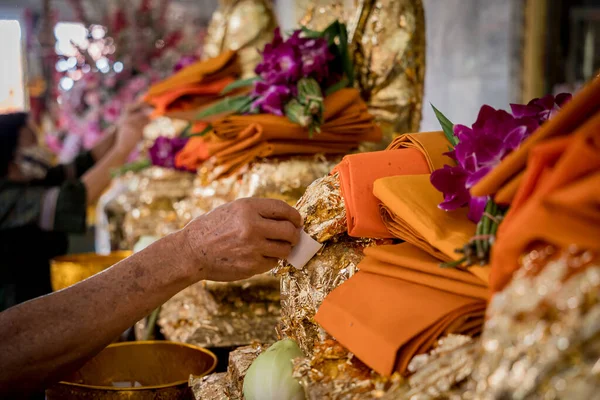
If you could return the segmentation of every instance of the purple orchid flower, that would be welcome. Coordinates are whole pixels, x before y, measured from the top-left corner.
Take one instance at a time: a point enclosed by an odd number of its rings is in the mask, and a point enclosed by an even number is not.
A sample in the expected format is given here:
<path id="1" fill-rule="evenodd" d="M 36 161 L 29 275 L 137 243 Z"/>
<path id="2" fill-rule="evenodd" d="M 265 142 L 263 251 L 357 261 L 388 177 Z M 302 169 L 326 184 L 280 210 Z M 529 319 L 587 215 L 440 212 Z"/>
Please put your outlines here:
<path id="1" fill-rule="evenodd" d="M 279 108 L 278 101 L 289 100 L 289 93 L 295 97 L 297 90 L 297 84 L 300 79 L 310 77 L 321 83 L 329 77 L 329 64 L 334 58 L 329 49 L 327 41 L 322 38 L 303 38 L 300 30 L 295 31 L 289 39 L 283 40 L 280 30 L 276 28 L 273 41 L 266 45 L 262 53 L 263 59 L 261 63 L 256 66 L 255 73 L 261 77 L 261 81 L 255 83 L 254 94 L 259 96 L 254 106 L 259 106 L 264 111 L 271 108 L 278 110 L 276 115 L 280 115 L 284 105 Z M 260 98 L 262 93 L 269 94 L 270 100 Z M 267 91 L 262 85 L 275 88 Z M 287 90 L 282 88 L 287 86 Z"/>
<path id="2" fill-rule="evenodd" d="M 503 160 L 505 156 L 514 150 L 539 126 L 536 120 L 529 117 L 517 118 L 503 110 L 497 110 L 484 104 L 479 113 L 477 120 L 470 128 L 463 125 L 454 125 L 454 133 L 460 141 L 449 155 L 459 164 L 455 167 L 446 167 L 442 170 L 434 171 L 431 176 L 431 183 L 444 194 L 444 202 L 440 203 L 440 208 L 448 211 L 469 205 L 469 218 L 476 223 L 480 220 L 486 205 L 487 197 L 472 197 L 468 191 Z"/>
<path id="3" fill-rule="evenodd" d="M 261 111 L 267 113 L 282 116 L 284 113 L 284 107 L 287 102 L 292 96 L 292 92 L 288 86 L 284 85 L 272 85 L 262 82 L 257 82 L 252 93 L 252 95 L 257 98 L 252 105 L 252 109 Z"/>
<path id="4" fill-rule="evenodd" d="M 571 100 L 572 95 L 568 93 L 562 93 L 555 96 L 549 95 L 531 100 L 527 105 L 517 104 L 512 104 L 510 105 L 513 115 L 518 118 L 529 118 L 537 120 L 541 124 L 554 116 L 567 102 Z"/>
<path id="5" fill-rule="evenodd" d="M 149 154 L 152 165 L 168 168 L 184 170 L 175 166 L 175 157 L 177 153 L 183 149 L 187 142 L 188 138 L 175 137 L 177 138 L 158 137 L 149 150 Z"/>

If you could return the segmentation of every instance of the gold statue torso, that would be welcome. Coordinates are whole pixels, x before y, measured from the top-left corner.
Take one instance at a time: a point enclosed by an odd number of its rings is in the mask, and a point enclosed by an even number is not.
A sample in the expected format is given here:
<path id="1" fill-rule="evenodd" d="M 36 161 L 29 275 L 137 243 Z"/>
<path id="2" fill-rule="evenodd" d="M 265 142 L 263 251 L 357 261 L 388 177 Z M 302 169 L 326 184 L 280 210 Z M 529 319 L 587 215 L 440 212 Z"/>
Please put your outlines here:
<path id="1" fill-rule="evenodd" d="M 355 84 L 361 91 L 364 99 L 368 102 L 370 110 L 384 130 L 385 140 L 389 142 L 395 134 L 418 131 L 421 118 L 425 68 L 425 27 L 422 0 L 296 0 L 298 15 L 303 15 L 299 23 L 312 29 L 322 30 L 329 24 L 337 19 L 346 22 L 354 60 L 356 76 Z"/>
<path id="2" fill-rule="evenodd" d="M 203 50 L 203 59 L 215 57 L 226 49 L 238 51 L 238 56 L 241 61 L 244 78 L 254 76 L 254 69 L 261 59 L 259 50 L 272 40 L 277 23 L 270 0 L 220 0 L 218 9 L 214 13 L 208 28 Z"/>

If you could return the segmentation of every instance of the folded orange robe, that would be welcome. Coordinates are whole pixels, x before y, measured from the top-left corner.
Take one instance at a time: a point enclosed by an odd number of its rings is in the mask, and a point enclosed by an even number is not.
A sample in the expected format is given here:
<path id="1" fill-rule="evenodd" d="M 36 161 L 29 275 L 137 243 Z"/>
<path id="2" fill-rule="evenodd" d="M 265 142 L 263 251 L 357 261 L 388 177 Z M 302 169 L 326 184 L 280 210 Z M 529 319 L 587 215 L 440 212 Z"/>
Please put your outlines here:
<path id="1" fill-rule="evenodd" d="M 438 204 L 442 201 L 442 194 L 431 185 L 428 175 L 415 175 L 413 176 L 400 176 L 384 178 L 377 180 L 374 185 L 374 194 L 382 203 L 380 208 L 382 219 L 391 234 L 411 244 L 438 259 L 444 261 L 453 261 L 462 258 L 455 250 L 462 248 L 475 235 L 476 225 L 467 218 L 467 210 L 463 209 L 447 212 L 438 208 Z M 489 282 L 490 266 L 473 266 L 469 267 L 469 271 L 485 282 Z"/>
<path id="2" fill-rule="evenodd" d="M 169 112 L 185 111 L 207 105 L 215 101 L 221 97 L 221 93 L 225 87 L 235 81 L 234 77 L 230 76 L 209 82 L 192 84 L 170 90 L 158 95 L 149 97 L 146 101 L 155 108 L 154 113 L 155 116 L 162 116 Z"/>
<path id="3" fill-rule="evenodd" d="M 389 150 L 408 148 L 415 148 L 422 152 L 426 159 L 429 166 L 430 173 L 447 165 L 453 165 L 456 163 L 450 158 L 444 154 L 450 151 L 451 146 L 442 131 L 426 132 L 406 134 L 398 136 L 387 148 Z"/>
<path id="4" fill-rule="evenodd" d="M 226 51 L 216 57 L 206 60 L 197 62 L 184 68 L 175 74 L 168 78 L 151 86 L 148 91 L 144 99 L 149 102 L 156 96 L 162 95 L 166 92 L 201 83 L 206 83 L 219 80 L 226 77 L 238 76 L 240 72 L 240 67 L 237 61 L 237 54 L 233 51 Z"/>
<path id="5" fill-rule="evenodd" d="M 395 371 L 406 373 L 409 362 L 416 355 L 429 351 L 440 337 L 452 333 L 473 335 L 479 332 L 483 324 L 486 305 L 485 300 L 437 289 L 417 283 L 391 277 L 391 273 L 384 275 L 377 274 L 365 271 L 380 268 L 380 261 L 368 256 L 358 265 L 361 271 L 338 287 L 325 298 L 316 315 L 315 319 L 325 330 L 366 364 L 380 374 L 389 376 Z"/>
<path id="6" fill-rule="evenodd" d="M 402 243 L 395 245 L 387 245 L 372 247 L 365 249 L 365 254 L 371 260 L 367 263 L 361 264 L 360 270 L 401 279 L 448 292 L 481 299 L 488 301 L 490 294 L 487 281 L 482 279 L 471 271 L 452 268 L 440 268 L 440 261 L 422 250 L 408 243 Z"/>
<path id="7" fill-rule="evenodd" d="M 529 246 L 537 242 L 552 244 L 563 250 L 574 244 L 581 249 L 600 250 L 600 110 L 575 131 L 572 136 L 555 138 L 539 144 L 530 151 L 527 167 L 518 190 L 507 215 L 498 230 L 496 242 L 492 248 L 491 267 L 491 288 L 496 291 L 502 290 L 518 267 L 519 257 L 527 251 Z"/>
<path id="8" fill-rule="evenodd" d="M 334 168 L 333 172 L 338 172 L 343 196 L 346 209 L 348 234 L 355 237 L 384 238 L 390 238 L 395 237 L 389 233 L 380 216 L 379 209 L 379 201 L 373 194 L 373 183 L 379 178 L 398 175 L 425 174 L 429 172 L 428 164 L 422 152 L 414 148 L 403 148 L 405 149 L 392 150 L 355 154 L 344 157 L 341 163 Z"/>
<path id="9" fill-rule="evenodd" d="M 324 123 L 321 127 L 321 133 L 316 133 L 310 139 L 307 130 L 283 117 L 268 114 L 250 115 L 232 115 L 214 122 L 213 131 L 203 139 L 205 148 L 197 143 L 191 144 L 183 149 L 180 159 L 206 161 L 209 157 L 212 164 L 215 178 L 231 175 L 258 158 L 281 155 L 308 154 L 324 153 L 329 154 L 345 154 L 357 147 L 360 142 L 367 141 L 378 142 L 382 136 L 380 128 L 373 122 L 373 117 L 368 113 L 366 105 L 360 98 L 358 91 L 354 89 L 342 89 L 325 99 Z M 188 154 L 201 151 L 204 158 L 197 154 Z"/>
<path id="10" fill-rule="evenodd" d="M 485 176 L 470 192 L 475 196 L 482 196 L 496 194 L 500 188 L 510 186 L 510 191 L 505 190 L 501 199 L 504 204 L 511 201 L 522 178 L 522 172 L 525 167 L 529 153 L 537 144 L 554 137 L 568 135 L 573 132 L 600 110 L 600 77 L 597 77 L 583 88 L 549 121 L 544 124 L 526 140 L 522 144 L 520 148 L 507 156 L 502 163 Z"/>
<path id="11" fill-rule="evenodd" d="M 441 131 L 401 135 L 393 141 L 386 151 L 348 155 L 334 170 L 339 173 L 342 192 L 344 198 L 346 209 L 348 232 L 351 237 L 388 238 L 393 237 L 384 224 L 379 214 L 379 201 L 373 194 L 373 185 L 376 179 L 390 176 L 403 175 L 426 174 L 433 171 L 437 165 L 452 161 L 442 154 L 448 151 L 449 143 Z"/>

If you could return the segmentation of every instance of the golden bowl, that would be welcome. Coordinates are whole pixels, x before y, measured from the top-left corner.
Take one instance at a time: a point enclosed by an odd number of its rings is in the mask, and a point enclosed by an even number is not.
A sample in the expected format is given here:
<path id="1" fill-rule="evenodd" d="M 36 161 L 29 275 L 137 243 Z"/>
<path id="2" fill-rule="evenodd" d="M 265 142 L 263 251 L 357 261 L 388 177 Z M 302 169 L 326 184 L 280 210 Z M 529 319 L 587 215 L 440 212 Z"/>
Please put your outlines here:
<path id="1" fill-rule="evenodd" d="M 124 259 L 131 255 L 132 251 L 122 251 L 118 252 L 114 252 L 107 256 L 104 256 L 93 253 L 89 253 L 70 255 L 54 258 L 51 262 L 51 278 L 52 290 L 57 291 L 63 289 L 88 278 L 98 273 Z"/>
<path id="2" fill-rule="evenodd" d="M 206 375 L 213 371 L 217 363 L 217 357 L 208 350 L 187 344 L 164 341 L 141 341 L 111 344 L 76 372 L 64 380 L 56 384 L 46 391 L 46 400 L 73 400 L 77 399 L 96 400 L 173 400 L 194 399 L 188 384 L 190 375 L 197 377 Z"/>

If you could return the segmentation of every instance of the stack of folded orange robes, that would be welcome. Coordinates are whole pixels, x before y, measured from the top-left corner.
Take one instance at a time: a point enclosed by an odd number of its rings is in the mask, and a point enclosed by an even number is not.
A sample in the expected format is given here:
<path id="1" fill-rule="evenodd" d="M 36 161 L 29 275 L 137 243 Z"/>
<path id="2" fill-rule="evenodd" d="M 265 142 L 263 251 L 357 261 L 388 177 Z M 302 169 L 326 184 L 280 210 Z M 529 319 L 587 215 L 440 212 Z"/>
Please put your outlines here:
<path id="1" fill-rule="evenodd" d="M 238 79 L 241 71 L 235 51 L 227 51 L 216 57 L 203 61 L 199 61 L 182 69 L 170 77 L 151 86 L 144 97 L 144 101 L 154 107 L 154 116 L 165 116 L 195 122 L 195 115 L 207 106 L 222 98 L 221 94 L 226 87 Z M 201 130 L 207 125 L 201 122 L 195 130 Z"/>
<path id="2" fill-rule="evenodd" d="M 429 351 L 440 337 L 450 333 L 473 335 L 479 333 L 482 327 L 488 295 L 488 267 L 478 267 L 468 270 L 441 268 L 440 263 L 457 259 L 456 249 L 468 242 L 475 232 L 475 225 L 467 219 L 466 210 L 447 213 L 437 207 L 443 197 L 429 182 L 430 172 L 452 162 L 443 153 L 447 152 L 449 144 L 441 131 L 400 136 L 385 151 L 347 156 L 333 171 L 339 175 L 346 208 L 348 231 L 351 236 L 400 239 L 404 243 L 367 248 L 357 274 L 336 289 L 324 300 L 317 313 L 315 319 L 323 328 L 365 363 L 379 373 L 389 375 L 395 371 L 407 373 L 410 360 L 416 355 Z"/>
<path id="3" fill-rule="evenodd" d="M 358 90 L 348 88 L 337 91 L 324 99 L 324 122 L 320 128 L 321 132 L 310 136 L 307 129 L 290 121 L 287 117 L 268 114 L 240 115 L 229 115 L 212 122 L 213 130 L 206 136 L 192 138 L 176 158 L 176 165 L 190 169 L 196 169 L 206 161 L 210 161 L 214 178 L 226 177 L 238 172 L 255 160 L 268 157 L 297 155 L 324 154 L 348 154 L 357 148 L 361 142 L 379 142 L 382 137 L 381 130 L 367 110 L 367 106 L 360 97 Z"/>
<path id="4" fill-rule="evenodd" d="M 467 270 L 440 268 L 440 262 L 458 259 L 454 250 L 466 244 L 475 233 L 475 226 L 466 218 L 466 209 L 447 213 L 437 208 L 443 197 L 430 185 L 428 173 L 449 161 L 439 158 L 448 147 L 440 133 L 436 141 L 420 141 L 426 145 L 414 145 L 420 133 L 397 139 L 386 152 L 369 156 L 371 161 L 362 163 L 362 168 L 372 172 L 355 173 L 351 166 L 358 156 L 348 156 L 336 170 L 341 179 L 350 234 L 401 239 L 405 243 L 368 248 L 356 274 L 326 297 L 314 318 L 322 327 L 376 372 L 387 375 L 394 372 L 409 373 L 409 362 L 415 355 L 427 352 L 441 336 L 451 333 L 476 335 L 482 328 L 487 300 L 494 291 L 502 290 L 518 267 L 518 261 L 531 245 L 542 242 L 564 249 L 574 246 L 600 253 L 600 79 L 596 79 L 575 96 L 556 116 L 537 131 L 472 190 L 474 195 L 493 195 L 498 202 L 512 205 L 500 227 L 492 251 L 491 266 L 471 266 Z M 413 148 L 422 152 L 422 157 L 406 150 Z M 407 149 L 400 146 L 408 143 L 414 144 Z M 379 212 L 380 219 L 376 218 L 375 207 Z M 429 171 L 421 171 L 426 164 Z"/>

